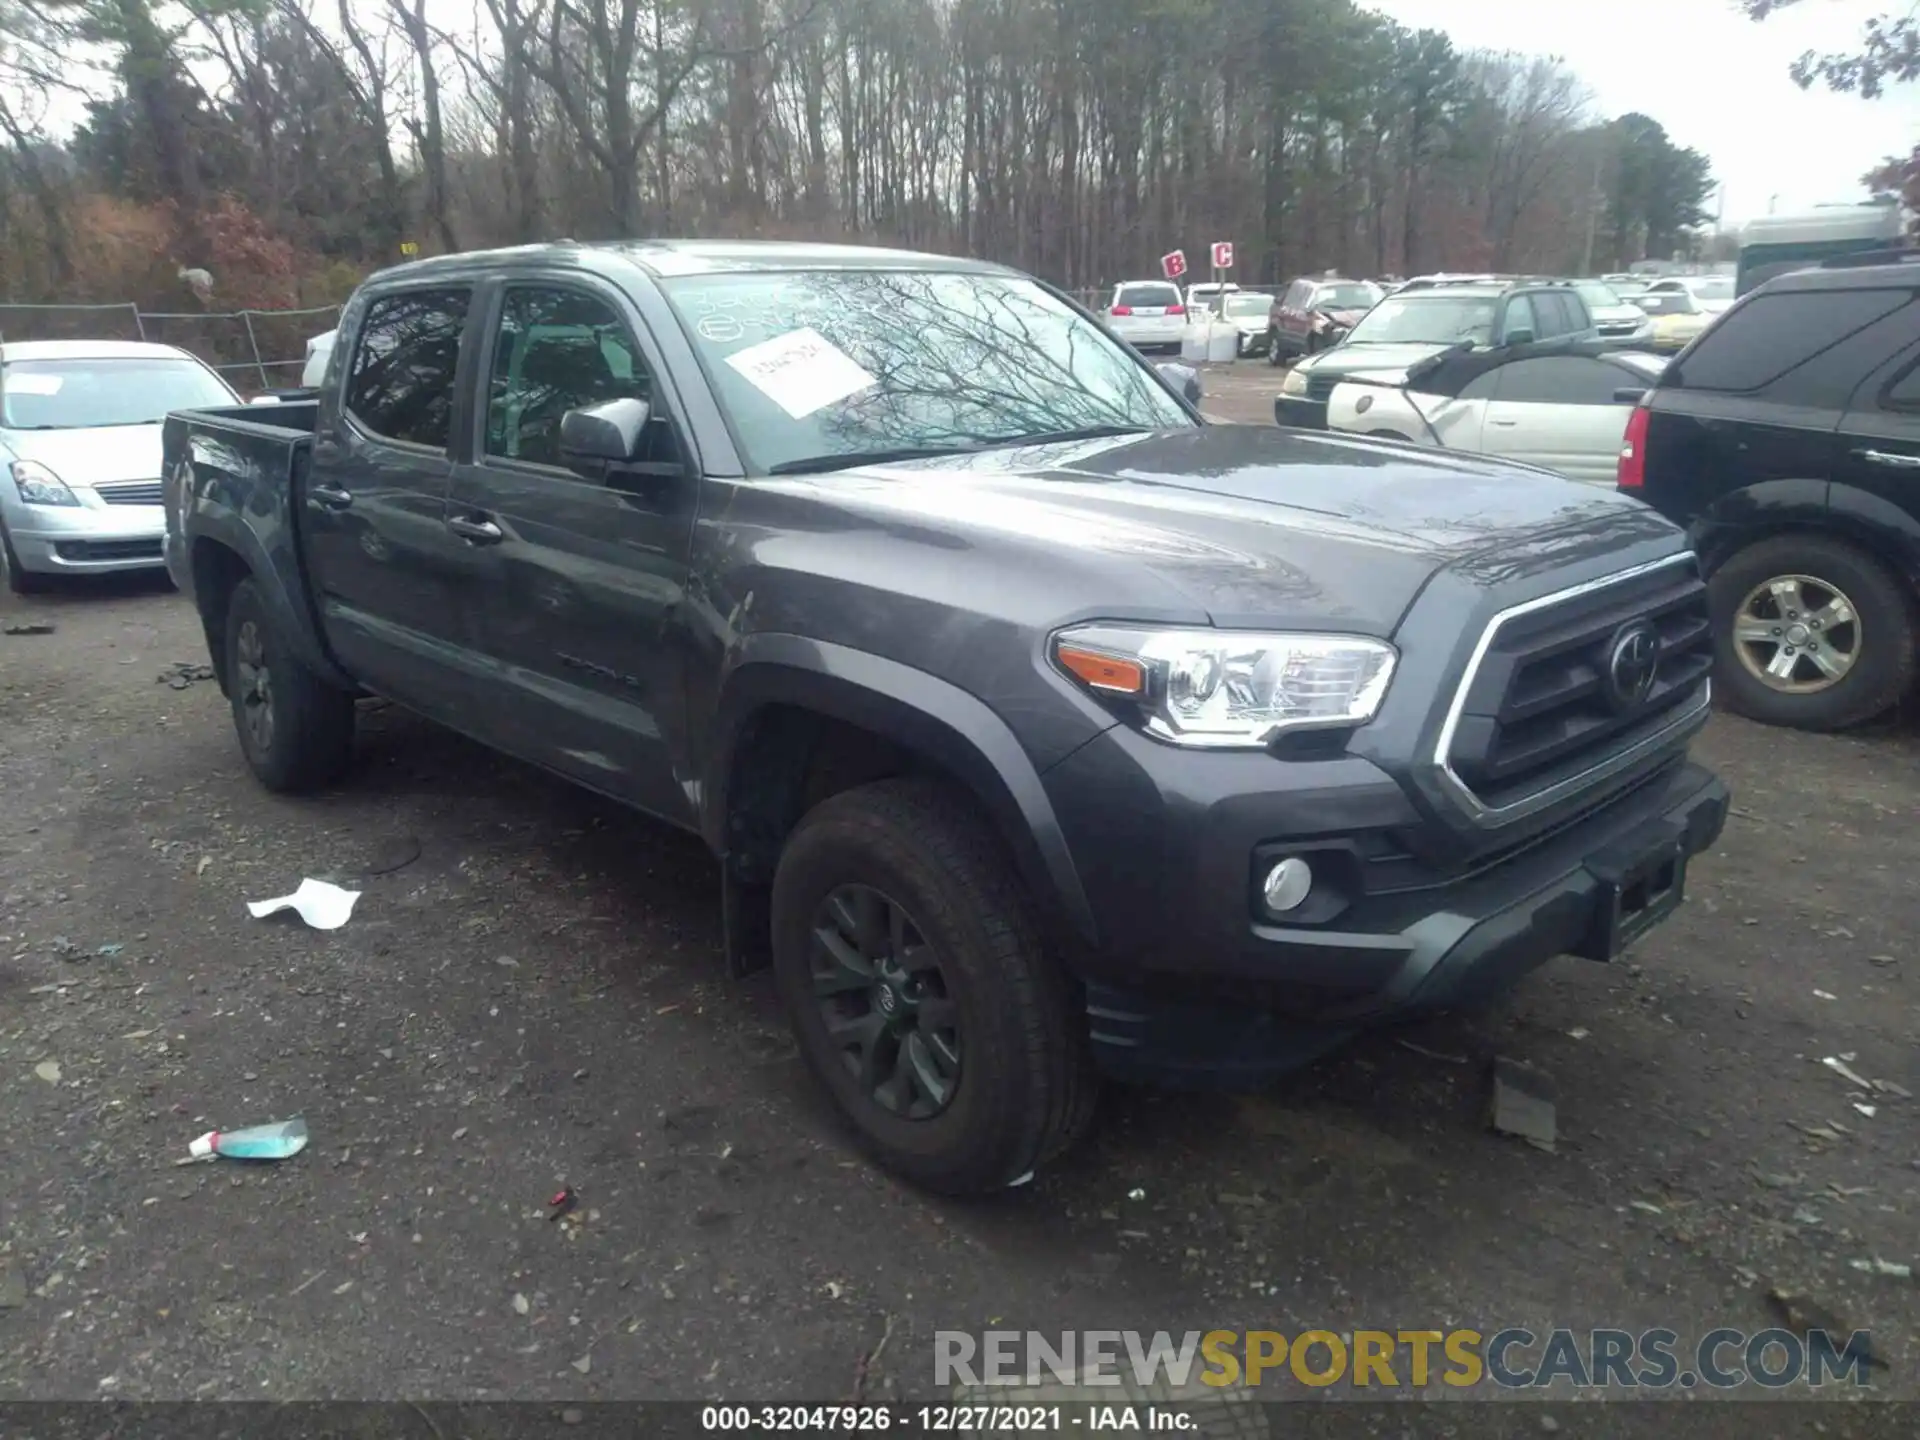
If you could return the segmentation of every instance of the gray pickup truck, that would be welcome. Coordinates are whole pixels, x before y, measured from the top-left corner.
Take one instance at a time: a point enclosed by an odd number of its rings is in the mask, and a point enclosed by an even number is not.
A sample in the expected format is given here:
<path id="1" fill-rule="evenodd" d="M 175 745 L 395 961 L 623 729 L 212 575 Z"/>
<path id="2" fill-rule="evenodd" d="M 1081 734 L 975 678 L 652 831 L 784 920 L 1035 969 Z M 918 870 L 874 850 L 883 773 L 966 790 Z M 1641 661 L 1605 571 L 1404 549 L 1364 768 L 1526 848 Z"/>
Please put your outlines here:
<path id="1" fill-rule="evenodd" d="M 1244 1085 L 1305 1062 L 1362 1027 L 1491 995 L 1557 954 L 1609 960 L 1681 902 L 1687 863 L 1718 835 L 1728 796 L 1685 752 L 1708 713 L 1711 656 L 1702 583 L 1682 533 L 1643 505 L 1529 470 L 1383 442 L 1205 422 L 1184 390 L 1056 291 L 996 265 L 843 246 L 630 243 L 550 246 L 426 260 L 374 276 L 348 305 L 315 402 L 172 415 L 164 434 L 168 565 L 197 607 L 247 762 L 268 787 L 295 791 L 336 781 L 353 756 L 356 696 L 376 694 L 704 837 L 717 857 L 727 956 L 741 974 L 768 963 L 807 1062 L 873 1154 L 916 1182 L 955 1193 L 1005 1187 L 1068 1146 L 1090 1123 L 1098 1078 Z"/>

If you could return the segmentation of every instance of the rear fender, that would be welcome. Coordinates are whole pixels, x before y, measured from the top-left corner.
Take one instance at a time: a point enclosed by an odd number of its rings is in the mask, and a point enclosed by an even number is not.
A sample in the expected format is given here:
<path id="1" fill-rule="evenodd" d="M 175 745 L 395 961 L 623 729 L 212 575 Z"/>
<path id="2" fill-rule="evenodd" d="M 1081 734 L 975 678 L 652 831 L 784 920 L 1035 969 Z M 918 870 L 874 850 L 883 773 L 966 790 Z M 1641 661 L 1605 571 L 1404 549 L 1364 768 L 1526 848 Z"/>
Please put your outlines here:
<path id="1" fill-rule="evenodd" d="M 309 599 L 289 510 L 294 476 L 257 477 L 242 491 L 229 484 L 207 483 L 198 464 L 183 528 L 188 540 L 195 601 L 208 630 L 208 640 L 217 665 L 224 668 L 221 626 L 214 623 L 225 614 L 226 592 L 209 593 L 208 582 L 226 574 L 217 562 L 210 564 L 205 546 L 219 547 L 238 559 L 264 600 L 278 636 L 302 665 L 340 689 L 355 689 L 355 682 L 338 667 L 328 652 Z M 251 501 L 244 513 L 228 497 L 244 492 Z"/>

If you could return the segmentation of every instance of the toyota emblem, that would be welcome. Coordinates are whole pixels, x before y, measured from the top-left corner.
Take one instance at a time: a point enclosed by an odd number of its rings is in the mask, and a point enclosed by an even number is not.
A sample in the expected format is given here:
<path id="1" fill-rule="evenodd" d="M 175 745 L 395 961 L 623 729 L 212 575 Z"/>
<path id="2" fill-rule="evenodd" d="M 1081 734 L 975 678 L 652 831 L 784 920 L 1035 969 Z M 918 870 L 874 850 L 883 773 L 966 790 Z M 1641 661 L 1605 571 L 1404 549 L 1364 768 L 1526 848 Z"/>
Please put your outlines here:
<path id="1" fill-rule="evenodd" d="M 1604 680 L 1607 701 L 1616 712 L 1623 713 L 1639 707 L 1646 701 L 1656 681 L 1661 644 L 1657 631 L 1647 622 L 1632 622 L 1617 631 L 1607 647 Z"/>

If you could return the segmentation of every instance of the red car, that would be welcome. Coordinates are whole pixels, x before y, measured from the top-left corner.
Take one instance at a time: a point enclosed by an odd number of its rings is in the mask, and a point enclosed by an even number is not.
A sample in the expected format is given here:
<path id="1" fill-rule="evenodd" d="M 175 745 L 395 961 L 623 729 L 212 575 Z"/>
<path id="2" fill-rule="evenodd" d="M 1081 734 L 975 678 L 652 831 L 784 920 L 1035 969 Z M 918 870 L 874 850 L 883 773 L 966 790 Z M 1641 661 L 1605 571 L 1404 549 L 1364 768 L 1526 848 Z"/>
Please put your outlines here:
<path id="1" fill-rule="evenodd" d="M 1383 292 L 1370 282 L 1336 278 L 1296 279 L 1272 305 L 1269 316 L 1268 363 L 1278 366 L 1297 356 L 1312 354 L 1334 343 L 1383 297 Z"/>

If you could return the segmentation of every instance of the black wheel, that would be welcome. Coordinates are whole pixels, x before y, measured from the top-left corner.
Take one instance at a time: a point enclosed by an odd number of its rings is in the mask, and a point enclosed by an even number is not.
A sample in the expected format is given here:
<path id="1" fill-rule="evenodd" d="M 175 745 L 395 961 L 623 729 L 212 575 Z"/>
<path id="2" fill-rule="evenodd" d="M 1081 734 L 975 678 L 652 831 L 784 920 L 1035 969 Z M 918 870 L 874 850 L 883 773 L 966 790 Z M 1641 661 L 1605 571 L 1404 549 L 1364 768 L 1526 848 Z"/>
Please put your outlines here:
<path id="1" fill-rule="evenodd" d="M 1877 559 L 1847 543 L 1818 535 L 1789 535 L 1761 541 L 1731 556 L 1710 578 L 1709 591 L 1716 636 L 1715 685 L 1731 710 L 1762 722 L 1817 731 L 1838 730 L 1870 720 L 1898 703 L 1912 687 L 1916 668 L 1916 629 L 1912 603 L 1904 587 Z"/>
<path id="2" fill-rule="evenodd" d="M 289 655 L 253 582 L 245 579 L 232 592 L 227 615 L 226 642 L 230 699 L 241 747 L 254 774 L 269 790 L 300 793 L 339 778 L 351 759 L 355 721 L 353 696 L 326 683 Z"/>
<path id="3" fill-rule="evenodd" d="M 994 837 L 963 799 L 928 781 L 889 779 L 824 800 L 800 822 L 782 854 L 771 895 L 775 980 L 807 1063 L 876 1159 L 916 1183 L 946 1194 L 980 1193 L 1007 1187 L 1071 1145 L 1090 1124 L 1098 1089 L 1087 1054 L 1084 1019 L 1063 972 L 1044 951 L 1015 875 Z"/>
<path id="4" fill-rule="evenodd" d="M 1281 348 L 1279 332 L 1275 329 L 1270 329 L 1268 339 L 1267 360 L 1269 365 L 1276 368 L 1280 367 L 1286 362 Z"/>
<path id="5" fill-rule="evenodd" d="M 53 578 L 43 574 L 26 570 L 21 564 L 4 526 L 0 524 L 0 566 L 4 567 L 9 588 L 14 594 L 24 596 L 46 593 L 51 587 Z"/>

